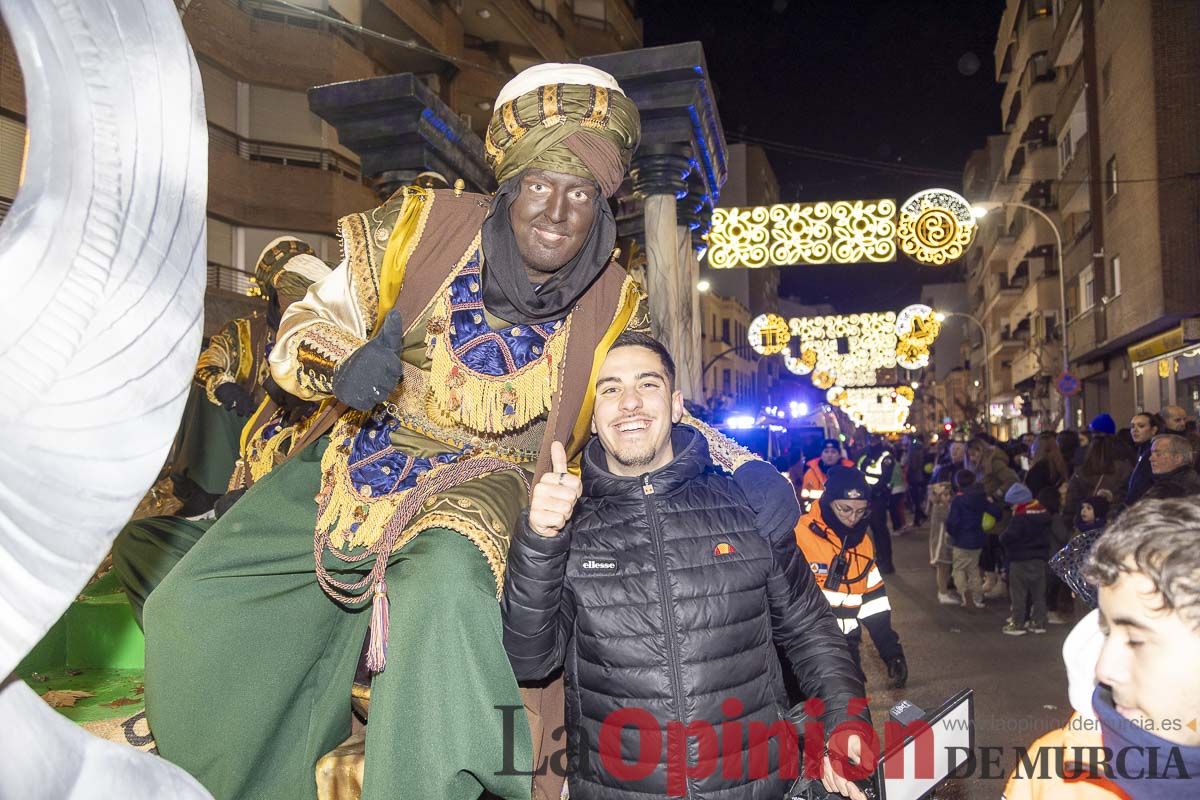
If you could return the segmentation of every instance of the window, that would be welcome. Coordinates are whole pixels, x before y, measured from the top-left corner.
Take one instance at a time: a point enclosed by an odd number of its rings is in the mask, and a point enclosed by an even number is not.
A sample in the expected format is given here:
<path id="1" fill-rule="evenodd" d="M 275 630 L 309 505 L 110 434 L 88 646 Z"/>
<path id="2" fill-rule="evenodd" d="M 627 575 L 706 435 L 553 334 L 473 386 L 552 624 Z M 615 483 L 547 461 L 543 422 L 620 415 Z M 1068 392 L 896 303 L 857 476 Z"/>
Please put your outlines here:
<path id="1" fill-rule="evenodd" d="M 1105 169 L 1105 186 L 1106 198 L 1110 199 L 1116 196 L 1118 190 L 1117 165 L 1117 158 L 1115 154 L 1108 159 Z"/>
<path id="2" fill-rule="evenodd" d="M 1079 298 L 1080 314 L 1084 313 L 1092 308 L 1094 304 L 1093 294 L 1094 284 L 1094 274 L 1092 265 L 1088 265 L 1081 272 L 1079 276 Z"/>
<path id="3" fill-rule="evenodd" d="M 1074 153 L 1073 148 L 1073 141 L 1069 126 L 1064 132 L 1058 146 L 1059 156 L 1060 176 L 1064 173 L 1072 158 Z"/>
<path id="4" fill-rule="evenodd" d="M 710 338 L 715 340 L 716 336 L 717 326 L 717 318 L 715 312 L 712 316 L 712 324 L 709 332 Z"/>
<path id="5" fill-rule="evenodd" d="M 1109 284 L 1111 287 L 1111 296 L 1115 297 L 1121 294 L 1121 264 L 1119 256 L 1113 256 L 1110 262 L 1110 279 Z"/>
<path id="6" fill-rule="evenodd" d="M 1111 97 L 1112 93 L 1111 68 L 1111 56 L 1103 66 L 1101 72 L 1101 91 L 1102 99 L 1106 101 Z"/>
<path id="7" fill-rule="evenodd" d="M 723 370 L 723 394 L 731 394 L 731 370 L 727 368 Z"/>
<path id="8" fill-rule="evenodd" d="M 722 319 L 721 323 L 722 327 L 722 334 L 721 341 L 727 344 L 730 344 L 730 321 L 727 319 Z"/>

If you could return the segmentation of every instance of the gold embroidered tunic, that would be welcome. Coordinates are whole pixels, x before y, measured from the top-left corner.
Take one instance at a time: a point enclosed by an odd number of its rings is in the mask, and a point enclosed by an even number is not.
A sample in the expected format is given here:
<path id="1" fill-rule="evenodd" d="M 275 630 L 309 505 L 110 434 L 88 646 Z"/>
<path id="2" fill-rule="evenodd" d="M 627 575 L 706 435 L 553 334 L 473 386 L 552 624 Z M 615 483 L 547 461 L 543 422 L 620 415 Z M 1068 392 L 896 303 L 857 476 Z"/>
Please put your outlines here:
<path id="1" fill-rule="evenodd" d="M 440 255 L 449 268 L 419 315 L 407 320 L 401 355 L 404 377 L 385 403 L 368 412 L 346 411 L 335 425 L 322 462 L 323 474 L 317 525 L 331 545 L 347 551 L 376 544 L 408 493 L 422 480 L 457 470 L 480 454 L 500 459 L 532 473 L 546 434 L 547 415 L 560 392 L 561 372 L 574 313 L 545 325 L 515 325 L 488 313 L 482 304 L 482 258 L 477 230 L 464 251 Z M 304 399 L 317 400 L 331 396 L 333 369 L 368 338 L 399 292 L 399 282 L 389 272 L 401 255 L 410 256 L 423 234 L 439 193 L 408 188 L 405 196 L 369 213 L 343 218 L 340 227 L 346 259 L 285 314 L 270 361 L 275 379 L 286 390 Z M 396 550 L 424 530 L 443 526 L 467 535 L 486 556 L 500 587 L 511 527 L 527 502 L 528 490 L 518 473 L 498 470 L 461 482 L 428 498 L 392 546 Z M 608 323 L 613 337 L 628 326 L 645 326 L 644 312 L 637 315 L 639 294 L 627 276 L 621 285 L 619 303 Z"/>

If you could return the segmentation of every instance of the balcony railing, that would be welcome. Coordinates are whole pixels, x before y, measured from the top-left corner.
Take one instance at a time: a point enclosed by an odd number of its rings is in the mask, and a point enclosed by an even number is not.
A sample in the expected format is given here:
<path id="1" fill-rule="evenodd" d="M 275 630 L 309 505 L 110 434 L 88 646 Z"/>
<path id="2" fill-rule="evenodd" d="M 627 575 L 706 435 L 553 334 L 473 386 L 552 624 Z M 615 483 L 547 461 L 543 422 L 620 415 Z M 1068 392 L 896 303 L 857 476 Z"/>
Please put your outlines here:
<path id="1" fill-rule="evenodd" d="M 253 274 L 231 267 L 208 261 L 206 284 L 208 290 L 219 290 L 245 296 L 255 297 L 260 295 L 258 285 L 254 279 Z"/>
<path id="2" fill-rule="evenodd" d="M 358 165 L 336 151 L 320 148 L 247 139 L 210 122 L 208 126 L 211 151 L 233 153 L 244 160 L 257 161 L 337 172 L 347 178 L 356 181 L 363 179 Z"/>

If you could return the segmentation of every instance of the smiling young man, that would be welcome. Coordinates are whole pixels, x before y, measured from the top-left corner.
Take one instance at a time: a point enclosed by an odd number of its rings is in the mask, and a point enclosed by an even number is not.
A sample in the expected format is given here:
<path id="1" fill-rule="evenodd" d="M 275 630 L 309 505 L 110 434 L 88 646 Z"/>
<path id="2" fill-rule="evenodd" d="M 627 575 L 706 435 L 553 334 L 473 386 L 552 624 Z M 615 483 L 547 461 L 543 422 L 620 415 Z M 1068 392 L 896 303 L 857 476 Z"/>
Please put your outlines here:
<path id="1" fill-rule="evenodd" d="M 1132 798 L 1194 798 L 1200 785 L 1200 669 L 1200 509 L 1200 500 L 1147 500 L 1119 516 L 1099 539 L 1090 557 L 1087 578 L 1099 587 L 1098 596 L 1104 642 L 1096 668 L 1097 687 L 1092 704 L 1099 719 L 1105 746 L 1118 753 L 1125 751 L 1125 768 L 1113 778 Z"/>
<path id="2" fill-rule="evenodd" d="M 658 341 L 631 331 L 616 338 L 597 374 L 591 428 L 596 437 L 584 449 L 581 478 L 568 473 L 565 453 L 556 442 L 553 468 L 534 487 L 529 509 L 514 529 L 502 603 L 505 645 L 517 676 L 534 681 L 566 665 L 569 791 L 575 800 L 725 796 L 751 800 L 779 800 L 792 782 L 781 773 L 778 745 L 754 747 L 756 732 L 778 731 L 788 709 L 774 645 L 783 648 L 805 695 L 824 701 L 826 732 L 849 719 L 850 699 L 862 697 L 863 686 L 828 606 L 795 547 L 786 563 L 777 559 L 769 541 L 779 532 L 757 530 L 756 512 L 732 478 L 713 469 L 705 437 L 681 421 L 684 411 L 670 356 Z M 825 759 L 821 769 L 824 786 L 857 799 L 863 796 Z M 860 756 L 861 742 L 852 735 L 846 745 L 852 761 Z"/>

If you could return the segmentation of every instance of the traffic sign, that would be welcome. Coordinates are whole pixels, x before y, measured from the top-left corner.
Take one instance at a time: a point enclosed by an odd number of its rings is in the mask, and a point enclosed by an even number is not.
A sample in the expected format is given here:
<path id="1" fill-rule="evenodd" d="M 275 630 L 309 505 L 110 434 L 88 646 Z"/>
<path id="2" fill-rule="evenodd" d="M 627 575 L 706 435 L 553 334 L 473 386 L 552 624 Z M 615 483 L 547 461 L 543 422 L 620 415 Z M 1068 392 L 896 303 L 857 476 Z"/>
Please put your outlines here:
<path id="1" fill-rule="evenodd" d="M 1068 372 L 1064 371 L 1057 379 L 1055 385 L 1059 393 L 1065 396 L 1073 396 L 1078 394 L 1082 388 L 1081 383 L 1078 378 Z"/>

